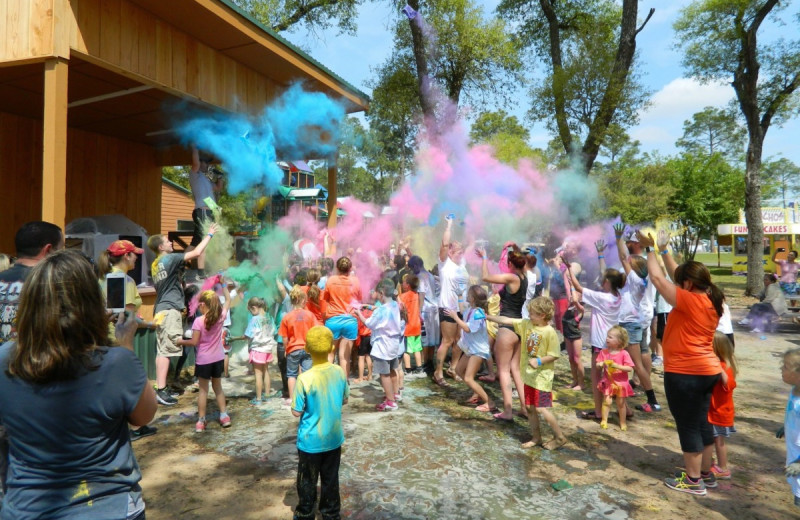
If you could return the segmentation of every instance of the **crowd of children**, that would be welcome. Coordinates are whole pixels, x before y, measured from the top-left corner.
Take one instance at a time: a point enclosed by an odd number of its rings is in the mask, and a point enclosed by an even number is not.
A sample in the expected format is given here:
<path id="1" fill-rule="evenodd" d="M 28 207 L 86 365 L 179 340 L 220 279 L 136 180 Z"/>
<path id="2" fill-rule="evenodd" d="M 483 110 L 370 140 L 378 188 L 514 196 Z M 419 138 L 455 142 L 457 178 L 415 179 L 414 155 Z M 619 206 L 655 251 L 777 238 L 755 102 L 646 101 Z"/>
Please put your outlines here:
<path id="1" fill-rule="evenodd" d="M 600 429 L 608 429 L 610 409 L 615 403 L 620 431 L 625 431 L 634 412 L 628 401 L 639 387 L 648 400 L 635 408 L 647 414 L 661 410 L 650 380 L 650 368 L 659 359 L 657 347 L 670 310 L 651 283 L 635 234 L 623 239 L 624 225 L 615 230 L 622 271 L 605 266 L 605 242 L 594 243 L 598 258 L 596 289 L 590 289 L 575 246 L 561 248 L 536 271 L 535 249 L 522 250 L 512 243 L 505 246 L 506 275 L 489 275 L 484 264 L 483 284 L 465 284 L 464 250 L 457 243 L 444 242 L 437 275 L 427 271 L 420 257 L 410 256 L 407 263 L 396 260 L 372 290 L 363 293 L 351 259 L 342 256 L 336 263 L 337 274 L 325 277 L 316 267 L 293 269 L 294 278 L 280 277 L 275 281 L 282 299 L 270 307 L 262 297 L 250 296 L 246 304 L 251 317 L 244 334 L 231 340 L 246 340 L 255 382 L 255 406 L 281 394 L 299 423 L 298 519 L 305 516 L 316 497 L 316 478 L 321 475 L 323 486 L 320 508 L 338 509 L 338 465 L 341 443 L 341 405 L 347 402 L 349 385 L 372 381 L 376 375 L 383 395 L 375 410 L 388 413 L 401 407 L 404 380 L 432 374 L 434 382 L 444 387 L 444 373 L 463 383 L 473 392 L 467 403 L 503 422 L 513 418 L 497 410 L 489 384 L 499 379 L 511 389 L 512 375 L 519 377 L 520 414 L 529 420 L 531 438 L 520 446 L 558 449 L 568 442 L 552 409 L 555 363 L 562 354 L 569 354 L 571 380 L 566 391 L 581 391 L 585 388 L 579 323 L 586 307 L 591 311 L 589 339 L 591 362 L 590 390 L 594 398 L 594 409 L 583 413 L 582 418 L 598 420 Z M 197 433 L 206 430 L 205 412 L 209 381 L 215 392 L 222 427 L 231 426 L 219 378 L 223 375 L 222 324 L 233 302 L 223 283 L 222 295 L 207 290 L 199 295 L 199 316 L 192 322 L 191 336 L 176 343 L 197 348 L 196 374 L 199 384 Z M 702 473 L 702 488 L 685 485 L 686 479 L 667 479 L 668 487 L 697 495 L 717 486 L 716 480 L 732 478 L 725 442 L 735 431 L 733 397 L 737 372 L 732 333 L 722 319 L 712 346 L 722 368 L 711 399 L 707 422 L 713 430 L 715 458 Z M 787 475 L 800 506 L 800 353 L 786 354 L 783 379 L 793 387 L 786 413 Z M 508 360 L 498 364 L 500 378 L 494 372 L 498 327 L 502 330 Z M 278 362 L 284 392 L 271 392 L 269 365 Z M 511 313 L 502 307 L 518 302 L 525 312 Z M 444 270 L 449 294 L 442 298 L 441 277 Z M 566 294 L 567 302 L 555 302 L 550 292 L 556 284 L 559 300 Z M 542 421 L 548 425 L 553 437 L 545 442 Z"/>

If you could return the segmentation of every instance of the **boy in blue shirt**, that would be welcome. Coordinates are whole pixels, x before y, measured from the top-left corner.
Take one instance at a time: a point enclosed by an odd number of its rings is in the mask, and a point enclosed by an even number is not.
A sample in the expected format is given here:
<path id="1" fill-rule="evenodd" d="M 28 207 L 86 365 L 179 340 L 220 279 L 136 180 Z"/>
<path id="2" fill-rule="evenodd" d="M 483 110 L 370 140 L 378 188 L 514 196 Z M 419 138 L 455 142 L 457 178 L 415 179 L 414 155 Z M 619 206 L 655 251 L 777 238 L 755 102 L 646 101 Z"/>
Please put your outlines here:
<path id="1" fill-rule="evenodd" d="M 339 471 L 341 451 L 344 436 L 341 419 L 342 406 L 347 403 L 349 396 L 349 387 L 342 367 L 328 362 L 328 355 L 334 348 L 332 331 L 325 326 L 315 326 L 307 332 L 305 349 L 312 357 L 312 368 L 298 376 L 292 404 L 292 414 L 300 418 L 297 437 L 298 459 L 297 489 L 299 502 L 294 514 L 294 519 L 315 519 L 314 508 L 317 496 L 316 488 L 318 479 L 322 480 L 319 510 L 324 520 L 338 520 L 340 516 Z"/>

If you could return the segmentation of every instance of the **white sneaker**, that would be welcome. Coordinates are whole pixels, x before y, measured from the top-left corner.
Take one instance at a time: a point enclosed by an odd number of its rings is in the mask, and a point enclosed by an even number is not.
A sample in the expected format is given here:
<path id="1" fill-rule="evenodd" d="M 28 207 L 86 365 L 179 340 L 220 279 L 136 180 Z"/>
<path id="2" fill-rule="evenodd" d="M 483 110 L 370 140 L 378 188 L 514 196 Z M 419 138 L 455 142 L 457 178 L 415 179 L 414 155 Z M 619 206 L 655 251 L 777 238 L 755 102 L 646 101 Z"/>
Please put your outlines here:
<path id="1" fill-rule="evenodd" d="M 752 329 L 751 332 L 756 333 L 761 333 L 764 331 L 757 327 L 756 327 Z"/>
<path id="2" fill-rule="evenodd" d="M 750 324 L 750 320 L 748 318 L 744 318 L 737 323 L 740 325 L 748 325 Z"/>

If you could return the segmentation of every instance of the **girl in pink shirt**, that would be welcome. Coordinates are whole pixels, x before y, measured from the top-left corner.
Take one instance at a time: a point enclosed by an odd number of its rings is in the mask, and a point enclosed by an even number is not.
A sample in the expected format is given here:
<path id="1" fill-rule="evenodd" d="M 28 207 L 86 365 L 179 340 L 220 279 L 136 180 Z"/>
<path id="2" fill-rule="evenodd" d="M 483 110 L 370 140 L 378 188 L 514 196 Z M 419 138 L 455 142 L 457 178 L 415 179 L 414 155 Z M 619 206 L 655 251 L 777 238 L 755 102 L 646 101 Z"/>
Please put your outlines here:
<path id="1" fill-rule="evenodd" d="M 226 411 L 225 397 L 221 385 L 221 376 L 223 375 L 225 354 L 223 348 L 223 325 L 229 309 L 231 298 L 226 285 L 224 291 L 225 303 L 221 305 L 219 296 L 212 290 L 203 291 L 199 298 L 198 309 L 203 315 L 195 319 L 192 328 L 192 339 L 179 340 L 179 344 L 197 347 L 195 373 L 199 381 L 198 410 L 198 419 L 195 430 L 197 434 L 206 430 L 206 409 L 208 394 L 209 380 L 215 393 L 216 399 L 220 412 L 219 420 L 221 427 L 226 428 L 231 426 L 231 420 Z"/>

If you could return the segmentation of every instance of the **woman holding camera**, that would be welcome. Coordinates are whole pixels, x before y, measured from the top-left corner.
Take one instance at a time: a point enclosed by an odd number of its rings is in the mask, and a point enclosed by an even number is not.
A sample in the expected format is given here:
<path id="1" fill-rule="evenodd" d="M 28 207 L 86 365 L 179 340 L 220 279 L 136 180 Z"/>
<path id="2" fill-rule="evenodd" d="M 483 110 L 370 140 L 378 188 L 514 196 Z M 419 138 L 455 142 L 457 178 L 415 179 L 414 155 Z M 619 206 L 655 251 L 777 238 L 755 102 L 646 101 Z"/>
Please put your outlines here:
<path id="1" fill-rule="evenodd" d="M 9 439 L 9 467 L 6 493 L 0 518 L 20 520 L 41 518 L 143 520 L 145 515 L 140 482 L 141 474 L 131 447 L 127 424 L 146 425 L 153 418 L 157 407 L 154 393 L 141 364 L 130 348 L 136 327 L 136 316 L 121 317 L 115 332 L 119 343 L 129 348 L 108 348 L 108 333 L 104 299 L 91 265 L 79 252 L 67 250 L 50 255 L 33 268 L 23 288 L 17 318 L 18 339 L 0 347 L 0 423 L 7 430 Z"/>

